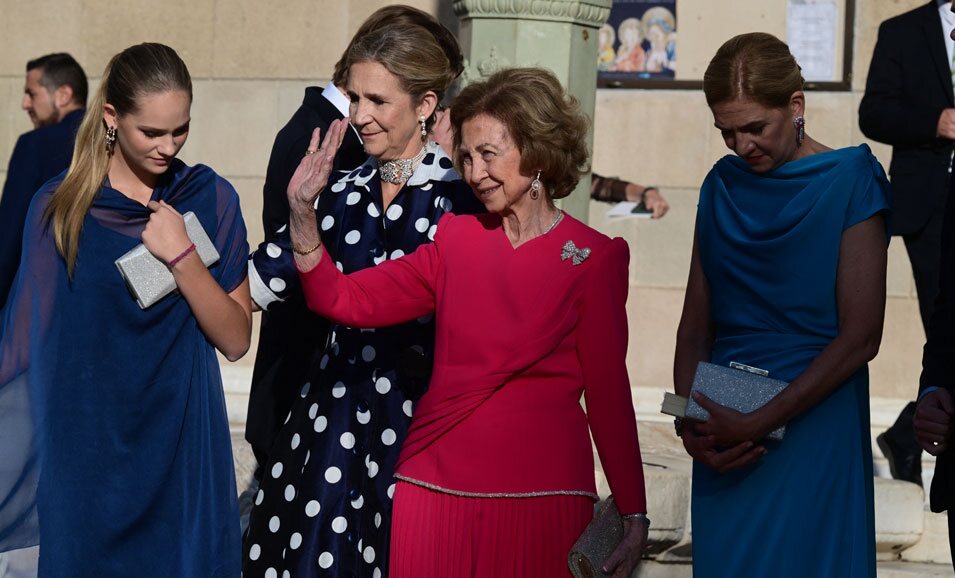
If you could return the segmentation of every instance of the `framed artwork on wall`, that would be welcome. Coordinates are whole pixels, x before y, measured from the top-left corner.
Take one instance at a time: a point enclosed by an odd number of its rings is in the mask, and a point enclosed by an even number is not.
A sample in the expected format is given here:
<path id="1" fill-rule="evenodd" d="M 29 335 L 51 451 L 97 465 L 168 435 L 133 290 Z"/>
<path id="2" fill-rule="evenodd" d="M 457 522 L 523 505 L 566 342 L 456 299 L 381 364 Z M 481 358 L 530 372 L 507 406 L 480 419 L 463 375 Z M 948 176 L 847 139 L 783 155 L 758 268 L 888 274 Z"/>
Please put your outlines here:
<path id="1" fill-rule="evenodd" d="M 711 0 L 614 0 L 607 23 L 598 30 L 598 88 L 701 89 L 704 70 L 720 45 L 736 34 L 758 31 L 771 33 L 787 43 L 802 68 L 809 90 L 850 90 L 851 84 L 853 33 L 855 0 L 735 0 L 731 2 L 715 2 Z"/>

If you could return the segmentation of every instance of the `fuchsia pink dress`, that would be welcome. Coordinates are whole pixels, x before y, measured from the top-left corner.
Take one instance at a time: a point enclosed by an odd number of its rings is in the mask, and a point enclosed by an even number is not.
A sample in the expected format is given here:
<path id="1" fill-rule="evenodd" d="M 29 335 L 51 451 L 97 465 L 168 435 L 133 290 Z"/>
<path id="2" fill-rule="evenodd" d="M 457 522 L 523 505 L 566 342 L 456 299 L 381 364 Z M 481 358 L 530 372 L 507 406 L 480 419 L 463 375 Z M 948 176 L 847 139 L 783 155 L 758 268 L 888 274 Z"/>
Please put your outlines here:
<path id="1" fill-rule="evenodd" d="M 436 313 L 436 342 L 434 370 L 429 389 L 417 405 L 397 465 L 390 576 L 438 576 L 567 575 L 567 552 L 591 519 L 596 492 L 590 428 L 612 491 L 622 513 L 646 512 L 642 466 L 625 360 L 627 344 L 628 247 L 624 241 L 606 237 L 567 215 L 554 230 L 513 249 L 496 215 L 446 216 L 441 221 L 433 244 L 422 246 L 411 255 L 345 276 L 326 255 L 315 269 L 300 274 L 308 307 L 333 321 L 355 327 L 381 327 Z M 564 249 L 571 240 L 577 251 Z M 587 413 L 579 403 L 584 394 Z"/>

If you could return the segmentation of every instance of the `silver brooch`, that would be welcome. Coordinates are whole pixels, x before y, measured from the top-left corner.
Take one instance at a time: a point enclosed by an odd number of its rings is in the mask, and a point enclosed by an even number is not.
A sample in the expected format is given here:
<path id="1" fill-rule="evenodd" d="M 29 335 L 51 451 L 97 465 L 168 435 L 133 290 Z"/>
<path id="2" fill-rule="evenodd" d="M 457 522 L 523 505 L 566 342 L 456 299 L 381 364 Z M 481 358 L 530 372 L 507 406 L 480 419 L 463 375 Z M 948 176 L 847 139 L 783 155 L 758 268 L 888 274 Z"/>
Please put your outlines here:
<path id="1" fill-rule="evenodd" d="M 573 265 L 579 265 L 591 255 L 591 248 L 580 248 L 578 249 L 572 240 L 568 240 L 562 248 L 561 260 L 564 261 L 572 257 L 573 259 Z"/>

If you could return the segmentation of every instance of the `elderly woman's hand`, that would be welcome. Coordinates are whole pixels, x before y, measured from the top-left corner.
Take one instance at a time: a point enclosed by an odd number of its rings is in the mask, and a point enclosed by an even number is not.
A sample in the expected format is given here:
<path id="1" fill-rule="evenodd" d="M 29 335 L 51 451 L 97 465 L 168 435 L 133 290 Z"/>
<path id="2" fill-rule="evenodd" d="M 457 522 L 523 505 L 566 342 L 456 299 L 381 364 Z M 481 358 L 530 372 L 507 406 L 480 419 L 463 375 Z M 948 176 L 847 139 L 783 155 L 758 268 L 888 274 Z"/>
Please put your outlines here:
<path id="1" fill-rule="evenodd" d="M 620 543 L 603 564 L 602 569 L 603 573 L 614 578 L 630 578 L 640 560 L 648 538 L 649 521 L 645 518 L 629 518 L 624 520 L 624 536 Z"/>
<path id="2" fill-rule="evenodd" d="M 744 467 L 754 463 L 767 453 L 766 449 L 762 446 L 749 441 L 742 442 L 724 450 L 719 449 L 714 436 L 701 434 L 699 430 L 702 424 L 687 422 L 683 424 L 682 441 L 687 452 L 693 459 L 704 464 L 721 473 Z"/>
<path id="3" fill-rule="evenodd" d="M 348 129 L 348 119 L 341 119 L 331 123 L 320 147 L 321 128 L 314 129 L 306 153 L 289 182 L 287 192 L 290 208 L 293 213 L 300 212 L 312 212 L 315 200 L 327 184 L 333 167 L 335 156 Z"/>

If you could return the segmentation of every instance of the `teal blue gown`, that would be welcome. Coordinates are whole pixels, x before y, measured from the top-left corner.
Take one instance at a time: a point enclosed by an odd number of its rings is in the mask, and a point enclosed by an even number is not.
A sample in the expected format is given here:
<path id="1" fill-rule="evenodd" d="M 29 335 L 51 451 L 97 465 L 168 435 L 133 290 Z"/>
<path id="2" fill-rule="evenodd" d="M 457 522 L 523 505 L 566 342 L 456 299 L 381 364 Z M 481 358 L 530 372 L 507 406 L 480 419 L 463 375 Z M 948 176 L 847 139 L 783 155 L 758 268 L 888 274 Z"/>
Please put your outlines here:
<path id="1" fill-rule="evenodd" d="M 732 360 L 768 370 L 772 377 L 792 382 L 838 334 L 836 283 L 842 234 L 846 229 L 888 209 L 888 185 L 883 170 L 866 145 L 817 154 L 790 162 L 767 174 L 756 174 L 738 157 L 728 156 L 717 162 L 702 185 L 697 218 L 699 252 L 711 292 L 711 314 L 716 330 L 711 362 L 727 366 Z M 875 577 L 873 482 L 869 418 L 867 369 L 864 365 L 823 401 L 789 422 L 782 442 L 765 442 L 769 454 L 752 466 L 722 474 L 700 463 L 694 463 L 692 497 L 694 578 Z"/>

